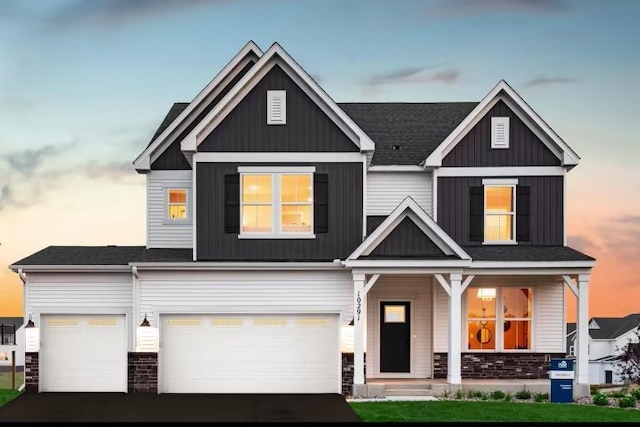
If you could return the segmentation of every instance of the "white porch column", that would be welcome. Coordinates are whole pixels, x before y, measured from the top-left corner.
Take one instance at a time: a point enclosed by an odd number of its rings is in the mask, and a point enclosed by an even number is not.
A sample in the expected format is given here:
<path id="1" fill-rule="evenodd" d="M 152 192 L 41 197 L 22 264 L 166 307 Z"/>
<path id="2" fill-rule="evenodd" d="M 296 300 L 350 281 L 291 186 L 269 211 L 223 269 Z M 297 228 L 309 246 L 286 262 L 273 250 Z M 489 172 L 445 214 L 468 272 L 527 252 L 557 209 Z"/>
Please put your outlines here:
<path id="1" fill-rule="evenodd" d="M 578 293 L 577 316 L 577 350 L 576 354 L 577 360 L 577 376 L 576 380 L 577 384 L 589 385 L 589 350 L 588 346 L 589 342 L 589 286 L 590 274 L 580 274 L 578 277 Z"/>
<path id="2" fill-rule="evenodd" d="M 353 299 L 354 297 L 354 380 L 353 378 L 354 385 L 361 385 L 365 384 L 365 368 L 364 361 L 365 345 L 366 323 L 366 313 L 364 301 L 366 297 L 364 292 L 365 278 L 365 274 L 353 274 L 354 288 Z"/>
<path id="3" fill-rule="evenodd" d="M 448 376 L 447 382 L 450 384 L 461 384 L 461 343 L 462 339 L 461 335 L 462 331 L 461 318 L 461 300 L 462 288 L 461 284 L 462 276 L 460 273 L 450 273 L 449 321 L 448 361 Z"/>

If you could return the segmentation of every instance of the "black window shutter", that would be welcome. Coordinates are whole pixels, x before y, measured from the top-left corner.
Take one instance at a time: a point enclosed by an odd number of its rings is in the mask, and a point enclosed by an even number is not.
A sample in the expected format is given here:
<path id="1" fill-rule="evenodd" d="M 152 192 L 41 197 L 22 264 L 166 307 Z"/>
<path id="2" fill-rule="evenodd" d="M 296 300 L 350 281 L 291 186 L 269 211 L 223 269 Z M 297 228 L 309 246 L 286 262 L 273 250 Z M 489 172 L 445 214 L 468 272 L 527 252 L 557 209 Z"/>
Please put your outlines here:
<path id="1" fill-rule="evenodd" d="M 516 188 L 516 239 L 518 242 L 531 240 L 530 231 L 531 226 L 530 219 L 530 212 L 531 208 L 530 197 L 530 186 L 518 185 Z"/>
<path id="2" fill-rule="evenodd" d="M 484 241 L 484 190 L 483 186 L 472 186 L 470 189 L 470 241 Z"/>
<path id="3" fill-rule="evenodd" d="M 224 179 L 224 190 L 225 208 L 224 215 L 225 233 L 233 233 L 238 234 L 240 230 L 240 174 L 227 174 Z"/>
<path id="4" fill-rule="evenodd" d="M 329 201 L 328 180 L 328 174 L 324 174 L 314 173 L 314 179 L 314 231 L 316 234 L 321 233 L 328 233 L 329 223 L 329 218 L 328 205 Z"/>

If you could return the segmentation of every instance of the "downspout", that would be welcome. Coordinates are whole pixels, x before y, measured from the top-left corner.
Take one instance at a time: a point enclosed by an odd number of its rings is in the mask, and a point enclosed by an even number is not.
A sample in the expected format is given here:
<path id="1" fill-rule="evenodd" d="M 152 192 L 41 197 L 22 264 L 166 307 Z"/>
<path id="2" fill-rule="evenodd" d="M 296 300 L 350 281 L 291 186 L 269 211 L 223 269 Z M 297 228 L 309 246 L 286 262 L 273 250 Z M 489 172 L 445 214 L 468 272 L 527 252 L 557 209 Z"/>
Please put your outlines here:
<path id="1" fill-rule="evenodd" d="M 26 286 L 26 275 L 20 267 L 17 272 L 18 276 L 23 284 L 23 322 L 27 315 L 27 309 Z M 24 370 L 23 375 L 23 380 L 22 384 L 18 388 L 18 392 L 23 392 L 25 388 L 26 384 L 26 362 L 23 367 Z"/>

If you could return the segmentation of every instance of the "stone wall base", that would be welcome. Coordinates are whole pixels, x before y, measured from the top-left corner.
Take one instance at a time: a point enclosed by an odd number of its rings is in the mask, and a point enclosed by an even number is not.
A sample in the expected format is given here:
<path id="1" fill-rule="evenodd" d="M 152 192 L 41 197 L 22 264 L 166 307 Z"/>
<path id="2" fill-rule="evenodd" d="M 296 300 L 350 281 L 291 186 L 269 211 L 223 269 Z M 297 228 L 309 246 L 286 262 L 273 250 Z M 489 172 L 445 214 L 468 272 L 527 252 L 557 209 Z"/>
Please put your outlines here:
<path id="1" fill-rule="evenodd" d="M 548 371 L 550 367 L 550 358 L 565 358 L 565 353 L 462 353 L 462 379 L 548 379 Z M 433 359 L 434 369 L 434 378 L 447 378 L 448 362 L 448 353 L 434 353 Z"/>
<path id="2" fill-rule="evenodd" d="M 25 392 L 30 393 L 39 393 L 39 352 L 26 352 L 25 355 Z"/>
<path id="3" fill-rule="evenodd" d="M 133 394 L 158 394 L 158 357 L 157 353 L 136 353 L 130 352 L 128 355 L 128 393 Z"/>

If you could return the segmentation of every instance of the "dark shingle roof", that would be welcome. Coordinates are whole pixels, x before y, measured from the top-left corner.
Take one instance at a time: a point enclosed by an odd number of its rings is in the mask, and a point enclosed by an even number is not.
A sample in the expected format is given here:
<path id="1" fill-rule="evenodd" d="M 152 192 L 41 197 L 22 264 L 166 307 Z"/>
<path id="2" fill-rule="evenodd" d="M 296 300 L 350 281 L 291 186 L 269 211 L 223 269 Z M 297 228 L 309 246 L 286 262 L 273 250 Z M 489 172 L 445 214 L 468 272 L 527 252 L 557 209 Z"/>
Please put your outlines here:
<path id="1" fill-rule="evenodd" d="M 362 129 L 374 142 L 376 146 L 372 162 L 373 165 L 418 165 L 428 157 L 433 151 L 471 111 L 478 102 L 446 102 L 444 103 L 342 103 L 338 104 Z"/>
<path id="2" fill-rule="evenodd" d="M 572 248 L 564 246 L 536 246 L 514 245 L 506 245 L 502 246 L 496 245 L 486 245 L 484 246 L 466 246 L 462 248 L 471 256 L 473 261 L 591 261 L 595 259 Z"/>
<path id="3" fill-rule="evenodd" d="M 186 102 L 177 102 L 174 103 L 149 142 L 147 147 L 170 125 L 190 103 Z"/>
<path id="4" fill-rule="evenodd" d="M 12 264 L 16 265 L 126 265 L 130 262 L 181 262 L 192 261 L 192 249 L 147 249 L 143 246 L 50 246 Z"/>
<path id="5" fill-rule="evenodd" d="M 21 317 L 0 317 L 0 324 L 2 324 L 6 326 L 9 325 L 13 325 L 17 328 L 19 328 L 23 323 L 23 318 Z"/>
<path id="6" fill-rule="evenodd" d="M 425 160 L 428 156 L 476 106 L 477 102 L 448 102 L 444 103 L 342 103 L 338 104 L 372 139 L 376 145 L 372 165 L 416 165 Z M 149 144 L 166 129 L 177 116 L 187 107 L 190 103 L 174 103 L 155 133 Z"/>
<path id="7" fill-rule="evenodd" d="M 627 332 L 637 327 L 640 323 L 640 313 L 634 313 L 621 318 L 613 317 L 593 317 L 592 320 L 594 320 L 600 328 L 598 329 L 590 329 L 589 333 L 592 339 L 614 339 Z"/>

